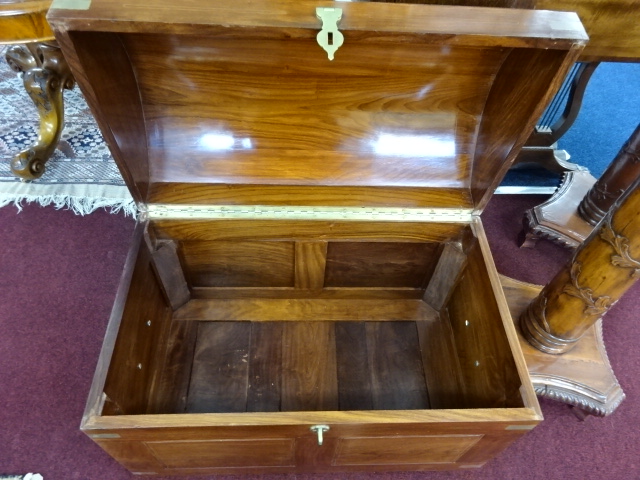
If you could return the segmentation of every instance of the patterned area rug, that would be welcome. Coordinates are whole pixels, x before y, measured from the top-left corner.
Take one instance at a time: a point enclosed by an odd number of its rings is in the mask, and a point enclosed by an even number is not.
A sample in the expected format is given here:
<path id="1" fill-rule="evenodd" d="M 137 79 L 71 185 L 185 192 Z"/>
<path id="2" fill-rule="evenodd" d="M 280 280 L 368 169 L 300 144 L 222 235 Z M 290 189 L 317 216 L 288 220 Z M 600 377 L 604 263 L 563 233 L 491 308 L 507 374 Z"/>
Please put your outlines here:
<path id="1" fill-rule="evenodd" d="M 60 143 L 53 156 L 46 164 L 46 171 L 40 179 L 30 182 L 22 182 L 10 172 L 10 160 L 14 155 L 34 142 L 37 137 L 39 121 L 36 108 L 24 89 L 21 77 L 10 69 L 4 58 L 6 47 L 0 46 L 0 207 L 12 204 L 19 208 L 24 203 L 36 202 L 42 205 L 54 205 L 58 208 L 69 208 L 79 214 L 87 214 L 99 208 L 106 208 L 114 213 L 123 212 L 128 215 L 135 215 L 135 205 L 115 164 L 85 101 L 78 87 L 64 93 L 65 106 L 65 124 Z"/>

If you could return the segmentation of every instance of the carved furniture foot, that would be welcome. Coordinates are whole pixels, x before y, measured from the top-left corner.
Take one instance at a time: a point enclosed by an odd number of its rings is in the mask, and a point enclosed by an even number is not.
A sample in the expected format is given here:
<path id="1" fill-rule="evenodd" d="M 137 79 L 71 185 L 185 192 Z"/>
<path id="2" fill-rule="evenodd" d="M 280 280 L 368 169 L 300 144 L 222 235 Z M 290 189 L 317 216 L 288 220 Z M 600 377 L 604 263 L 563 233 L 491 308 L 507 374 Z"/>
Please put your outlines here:
<path id="1" fill-rule="evenodd" d="M 572 350 L 561 355 L 556 355 L 542 352 L 528 343 L 523 336 L 519 333 L 520 342 L 535 391 L 538 396 L 560 401 L 575 407 L 574 412 L 579 418 L 584 419 L 586 415 L 606 416 L 610 414 L 618 407 L 625 397 L 612 369 L 608 359 L 602 335 L 602 320 L 598 320 L 580 339 Z M 512 317 L 516 322 L 531 302 L 541 291 L 543 287 L 518 281 L 501 275 L 502 284 Z"/>
<path id="2" fill-rule="evenodd" d="M 520 236 L 519 245 L 525 247 L 533 247 L 538 239 L 545 238 L 566 247 L 576 247 L 582 243 L 620 197 L 640 176 L 640 124 L 635 130 L 598 181 L 585 170 L 566 173 L 562 184 L 548 201 L 525 212 L 523 223 L 523 231 Z"/>
<path id="3" fill-rule="evenodd" d="M 516 170 L 520 168 L 526 168 L 534 165 L 542 167 L 549 171 L 560 174 L 573 171 L 587 171 L 586 167 L 573 163 L 568 160 L 569 155 L 563 150 L 556 149 L 555 146 L 547 147 L 538 147 L 524 146 L 521 150 L 511 168 Z"/>
<path id="4" fill-rule="evenodd" d="M 45 165 L 57 146 L 64 125 L 63 90 L 73 88 L 75 81 L 59 48 L 53 43 L 40 43 L 38 44 L 17 45 L 9 48 L 6 54 L 6 60 L 13 70 L 23 75 L 23 82 L 26 90 L 36 107 L 40 118 L 39 134 L 36 143 L 20 152 L 14 157 L 11 163 L 11 171 L 24 181 L 32 180 L 40 177 L 44 173 Z"/>
<path id="5" fill-rule="evenodd" d="M 592 225 L 580 217 L 578 213 L 578 206 L 596 180 L 587 170 L 579 170 L 565 173 L 562 183 L 549 200 L 533 208 L 526 211 L 523 220 L 523 229 L 518 240 L 520 247 L 533 248 L 539 239 L 546 239 L 565 247 L 574 248 L 580 245 L 593 229 Z"/>

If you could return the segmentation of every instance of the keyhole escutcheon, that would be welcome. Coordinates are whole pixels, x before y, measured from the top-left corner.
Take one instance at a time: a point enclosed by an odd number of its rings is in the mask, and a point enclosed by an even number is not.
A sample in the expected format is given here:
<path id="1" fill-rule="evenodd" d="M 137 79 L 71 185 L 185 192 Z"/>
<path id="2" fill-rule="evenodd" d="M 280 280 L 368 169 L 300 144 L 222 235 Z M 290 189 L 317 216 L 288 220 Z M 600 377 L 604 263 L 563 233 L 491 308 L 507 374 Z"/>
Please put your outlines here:
<path id="1" fill-rule="evenodd" d="M 329 60 L 333 60 L 335 53 L 344 42 L 344 36 L 338 29 L 338 24 L 342 17 L 342 9 L 338 8 L 317 7 L 316 10 L 316 15 L 322 22 L 322 29 L 317 35 L 317 43 L 327 52 Z"/>

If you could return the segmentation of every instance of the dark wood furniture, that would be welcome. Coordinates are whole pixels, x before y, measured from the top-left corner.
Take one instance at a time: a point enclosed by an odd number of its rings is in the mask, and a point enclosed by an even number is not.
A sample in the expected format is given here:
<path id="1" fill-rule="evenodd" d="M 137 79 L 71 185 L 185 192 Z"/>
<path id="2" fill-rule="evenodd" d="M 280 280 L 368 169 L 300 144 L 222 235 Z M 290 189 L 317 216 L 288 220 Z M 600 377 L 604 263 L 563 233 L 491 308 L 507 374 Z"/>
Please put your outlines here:
<path id="1" fill-rule="evenodd" d="M 538 393 L 563 400 L 589 413 L 604 415 L 612 413 L 625 396 L 609 364 L 603 342 L 600 323 L 605 314 L 640 277 L 640 180 L 637 176 L 575 252 L 573 257 L 543 289 L 504 278 L 503 283 L 514 318 L 519 318 L 523 338 L 537 349 L 524 347 L 529 370 L 545 388 L 537 389 Z M 637 146 L 640 129 L 637 128 L 614 164 L 623 163 Z"/>
<path id="2" fill-rule="evenodd" d="M 540 238 L 544 238 L 567 247 L 576 248 L 582 244 L 615 203 L 640 175 L 640 124 L 599 179 L 597 181 L 588 171 L 582 170 L 566 172 L 561 185 L 550 199 L 525 213 L 523 228 L 519 242 L 523 247 L 533 247 Z"/>
<path id="3" fill-rule="evenodd" d="M 22 180 L 31 180 L 41 177 L 45 170 L 45 165 L 57 147 L 64 124 L 63 90 L 73 88 L 74 80 L 66 62 L 55 42 L 54 37 L 45 17 L 51 3 L 51 0 L 0 0 L 0 44 L 16 44 L 7 49 L 6 58 L 11 68 L 22 75 L 25 88 L 37 109 L 40 121 L 39 134 L 35 144 L 16 154 L 11 163 L 11 171 Z"/>
<path id="4" fill-rule="evenodd" d="M 149 474 L 413 470 L 479 467 L 541 421 L 540 411 L 479 217 L 560 82 L 581 51 L 587 38 L 575 13 L 376 3 L 338 3 L 284 0 L 191 2 L 187 5 L 158 0 L 151 6 L 107 0 L 94 0 L 84 9 L 53 8 L 48 16 L 58 40 L 141 211 L 81 428 L 131 472 Z M 322 42 L 339 46 L 332 61 L 316 39 L 321 31 Z"/>

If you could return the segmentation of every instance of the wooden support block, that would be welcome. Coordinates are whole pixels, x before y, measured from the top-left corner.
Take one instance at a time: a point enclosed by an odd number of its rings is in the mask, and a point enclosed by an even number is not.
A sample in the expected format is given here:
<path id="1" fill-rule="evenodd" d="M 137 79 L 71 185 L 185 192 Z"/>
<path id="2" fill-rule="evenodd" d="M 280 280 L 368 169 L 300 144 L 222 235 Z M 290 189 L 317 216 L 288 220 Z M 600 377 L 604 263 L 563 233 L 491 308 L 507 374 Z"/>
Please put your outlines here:
<path id="1" fill-rule="evenodd" d="M 163 241 L 157 249 L 152 252 L 152 264 L 155 272 L 160 282 L 167 303 L 175 310 L 189 301 L 190 297 L 190 293 L 177 252 L 177 246 L 175 241 Z"/>
<path id="2" fill-rule="evenodd" d="M 424 294 L 423 300 L 437 311 L 441 311 L 448 301 L 463 271 L 467 261 L 467 257 L 460 247 L 451 243 L 447 243 L 444 247 L 434 272 Z"/>

